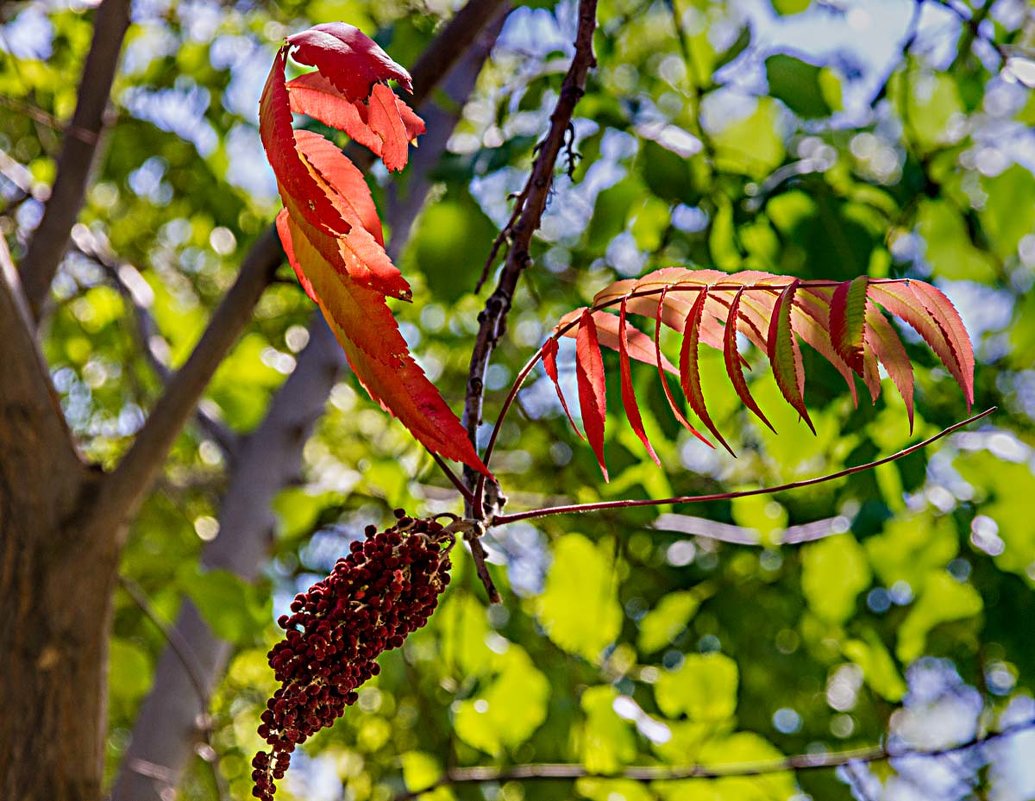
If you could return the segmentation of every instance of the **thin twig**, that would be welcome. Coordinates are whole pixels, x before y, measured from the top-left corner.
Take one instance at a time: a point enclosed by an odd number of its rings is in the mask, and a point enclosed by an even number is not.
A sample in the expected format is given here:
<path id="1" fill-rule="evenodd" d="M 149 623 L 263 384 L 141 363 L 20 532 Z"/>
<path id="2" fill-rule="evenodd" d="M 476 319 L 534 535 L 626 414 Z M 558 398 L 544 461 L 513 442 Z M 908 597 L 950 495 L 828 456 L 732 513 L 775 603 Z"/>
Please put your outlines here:
<path id="1" fill-rule="evenodd" d="M 548 780 L 575 780 L 584 778 L 621 779 L 644 783 L 739 777 L 755 777 L 795 771 L 830 769 L 856 763 L 872 763 L 905 758 L 938 758 L 970 750 L 1003 739 L 1035 729 L 1035 717 L 1005 727 L 998 731 L 976 736 L 962 743 L 937 749 L 893 748 L 883 744 L 836 752 L 796 754 L 779 759 L 708 766 L 698 764 L 681 767 L 655 765 L 626 767 L 613 773 L 605 774 L 590 770 L 582 764 L 556 763 L 519 764 L 506 767 L 480 766 L 450 769 L 436 782 L 419 790 L 398 794 L 395 801 L 407 801 L 437 788 L 462 784 L 478 784 L 492 782 Z"/>
<path id="2" fill-rule="evenodd" d="M 511 229 L 511 244 L 495 290 L 487 300 L 479 319 L 480 325 L 471 359 L 464 411 L 464 423 L 471 441 L 477 446 L 477 431 L 482 419 L 484 399 L 484 378 L 492 353 L 505 330 L 506 320 L 520 275 L 531 262 L 529 251 L 532 237 L 540 224 L 552 184 L 557 160 L 563 146 L 576 104 L 582 96 L 589 71 L 596 63 L 591 43 L 595 29 L 596 0 L 581 0 L 579 7 L 579 20 L 573 60 L 563 82 L 557 104 L 550 118 L 550 131 L 541 143 L 527 183 L 518 199 L 517 218 Z M 475 516 L 482 516 L 483 491 L 473 470 L 465 469 L 465 483 L 472 488 L 477 487 L 478 502 L 471 511 Z"/>
<path id="3" fill-rule="evenodd" d="M 196 658 L 178 631 L 156 613 L 143 589 L 135 582 L 128 578 L 120 575 L 118 580 L 120 585 L 141 611 L 161 633 L 163 637 L 184 668 L 197 695 L 202 708 L 207 708 L 209 703 L 209 692 L 205 689 L 201 669 Z M 206 718 L 198 727 L 203 743 L 206 747 L 207 754 L 203 759 L 210 767 L 220 801 L 229 801 L 230 795 L 218 766 L 218 754 L 211 742 L 211 726 Z"/>
<path id="4" fill-rule="evenodd" d="M 820 484 L 870 470 L 903 458 L 925 448 L 936 441 L 972 423 L 991 415 L 998 407 L 992 407 L 951 426 L 922 441 L 883 458 L 821 476 L 783 484 L 746 490 L 655 499 L 624 499 L 535 509 L 512 514 L 499 514 L 492 517 L 491 525 L 502 525 L 524 520 L 556 515 L 579 513 L 609 509 L 719 501 L 759 495 L 766 495 Z"/>
<path id="5" fill-rule="evenodd" d="M 56 178 L 41 221 L 32 238 L 20 267 L 25 291 L 32 312 L 38 320 L 52 281 L 65 252 L 71 231 L 82 206 L 101 134 L 106 124 L 106 112 L 124 37 L 130 22 L 130 0 L 103 0 L 97 10 L 92 43 L 84 65 L 78 93 L 77 105 L 71 123 L 67 129 L 57 164 Z"/>
<path id="6" fill-rule="evenodd" d="M 485 376 L 493 351 L 505 331 L 507 317 L 521 273 L 531 263 L 530 246 L 532 237 L 540 225 L 552 185 L 557 160 L 566 140 L 576 104 L 583 94 L 588 72 L 596 63 L 593 51 L 593 36 L 596 26 L 596 0 L 580 0 L 578 25 L 572 62 L 562 84 L 558 101 L 550 117 L 550 127 L 546 137 L 539 145 L 532 171 L 515 207 L 516 222 L 509 226 L 510 245 L 496 288 L 487 300 L 479 319 L 480 326 L 472 353 L 467 384 L 463 420 L 470 440 L 477 449 L 477 431 L 482 421 Z M 486 516 L 484 477 L 465 466 L 463 483 L 475 493 L 474 503 L 466 503 L 466 516 L 481 520 Z M 469 540 L 476 567 L 490 597 L 495 600 L 499 598 L 485 564 L 485 552 L 476 538 Z M 505 502 L 494 486 L 493 512 Z"/>

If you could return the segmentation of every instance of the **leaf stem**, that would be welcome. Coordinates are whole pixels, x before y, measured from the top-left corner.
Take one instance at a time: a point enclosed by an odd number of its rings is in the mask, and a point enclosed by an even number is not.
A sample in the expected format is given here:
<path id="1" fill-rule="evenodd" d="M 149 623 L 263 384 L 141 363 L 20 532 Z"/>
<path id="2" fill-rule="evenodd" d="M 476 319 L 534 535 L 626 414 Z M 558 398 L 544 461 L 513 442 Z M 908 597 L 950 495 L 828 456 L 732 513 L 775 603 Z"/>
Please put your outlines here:
<path id="1" fill-rule="evenodd" d="M 503 525 L 520 521 L 556 515 L 580 513 L 610 509 L 729 500 L 750 496 L 771 494 L 815 485 L 863 472 L 900 459 L 919 451 L 940 439 L 972 423 L 991 415 L 998 408 L 994 406 L 951 426 L 922 441 L 883 458 L 817 477 L 773 486 L 746 490 L 655 499 L 622 499 L 583 504 L 575 504 L 529 510 L 512 514 L 499 514 L 492 517 L 491 525 Z"/>

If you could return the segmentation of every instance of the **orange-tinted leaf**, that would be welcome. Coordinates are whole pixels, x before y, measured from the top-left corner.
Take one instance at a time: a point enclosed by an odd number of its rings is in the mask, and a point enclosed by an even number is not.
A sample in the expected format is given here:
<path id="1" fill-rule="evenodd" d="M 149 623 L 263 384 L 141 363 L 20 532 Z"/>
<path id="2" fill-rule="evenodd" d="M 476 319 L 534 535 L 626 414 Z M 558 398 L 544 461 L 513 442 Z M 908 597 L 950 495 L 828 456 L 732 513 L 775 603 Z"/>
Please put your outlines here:
<path id="1" fill-rule="evenodd" d="M 559 376 L 557 366 L 558 340 L 554 337 L 549 337 L 542 347 L 542 360 L 544 369 L 554 386 L 560 402 L 570 424 L 581 439 L 583 436 L 576 423 L 570 411 L 559 382 Z"/>
<path id="2" fill-rule="evenodd" d="M 916 330 L 932 349 L 963 390 L 969 408 L 973 398 L 973 356 L 969 340 L 963 330 L 963 341 L 959 342 L 957 337 L 949 338 L 948 329 L 956 330 L 957 325 L 962 331 L 962 325 L 954 308 L 947 298 L 936 307 L 932 298 L 924 300 L 912 289 L 911 284 L 923 284 L 914 280 L 895 283 L 871 283 L 869 294 L 872 299 L 893 314 L 903 320 Z M 934 316 L 932 308 L 942 308 L 946 305 L 952 310 L 950 318 L 943 313 L 940 318 Z M 960 352 L 955 351 L 958 345 Z"/>
<path id="3" fill-rule="evenodd" d="M 803 286 L 799 285 L 791 315 L 791 327 L 804 341 L 832 364 L 845 380 L 853 401 L 853 405 L 858 406 L 858 397 L 852 371 L 835 351 L 831 342 L 829 332 L 829 299 L 822 296 L 817 297 Z"/>
<path id="4" fill-rule="evenodd" d="M 794 278 L 776 299 L 770 323 L 768 335 L 768 355 L 778 387 L 786 400 L 802 417 L 814 434 L 816 433 L 804 402 L 804 372 L 800 350 L 791 325 L 791 312 L 799 280 Z"/>
<path id="5" fill-rule="evenodd" d="M 626 303 L 624 299 L 620 308 L 618 338 L 622 400 L 626 415 L 634 432 L 644 445 L 654 462 L 660 466 L 660 461 L 653 448 L 646 434 L 643 424 L 631 377 L 631 369 L 628 350 L 628 332 Z"/>
<path id="6" fill-rule="evenodd" d="M 341 151 L 336 145 L 324 137 L 308 130 L 295 130 L 294 135 L 297 147 L 305 158 L 332 190 L 330 198 L 344 218 L 352 225 L 361 227 L 370 233 L 380 246 L 384 247 L 382 225 L 368 185 L 362 173 Z"/>
<path id="7" fill-rule="evenodd" d="M 381 157 L 386 167 L 391 171 L 401 170 L 407 163 L 410 137 L 396 103 L 396 97 L 391 88 L 384 84 L 375 84 L 368 103 L 368 125 L 382 141 Z"/>
<path id="8" fill-rule="evenodd" d="M 686 318 L 680 355 L 680 372 L 682 388 L 692 409 L 717 439 L 731 455 L 735 455 L 732 449 L 717 429 L 707 409 L 702 390 L 699 367 L 699 347 L 701 324 L 709 290 L 705 287 L 697 293 L 697 297 Z"/>
<path id="9" fill-rule="evenodd" d="M 737 348 L 737 332 L 740 315 L 739 310 L 741 298 L 744 291 L 742 287 L 735 293 L 731 306 L 724 337 L 724 357 L 727 372 L 736 391 L 741 400 L 761 421 L 775 433 L 775 429 L 762 412 L 751 395 L 743 374 L 743 369 Z"/>
<path id="10" fill-rule="evenodd" d="M 593 317 L 588 308 L 581 316 L 576 339 L 576 372 L 581 413 L 586 436 L 596 456 L 605 480 L 609 480 L 604 455 L 604 434 L 606 414 L 606 384 L 602 358 Z"/>
<path id="11" fill-rule="evenodd" d="M 715 446 L 699 432 L 687 419 L 678 407 L 663 371 L 663 356 L 660 346 L 660 340 L 661 322 L 656 322 L 654 340 L 655 346 L 655 360 L 659 376 L 666 399 L 673 414 L 679 423 L 688 430 L 691 434 L 710 447 Z M 657 319 L 660 320 L 666 296 L 667 288 L 663 288 L 659 296 L 657 307 Z"/>
<path id="12" fill-rule="evenodd" d="M 904 347 L 894 328 L 872 301 L 867 300 L 865 312 L 865 343 L 884 366 L 905 403 L 911 433 L 914 425 L 914 379 L 912 366 Z"/>
<path id="13" fill-rule="evenodd" d="M 626 347 L 630 357 L 646 364 L 655 365 L 657 360 L 653 339 L 636 328 L 626 325 Z M 600 345 L 614 351 L 618 351 L 620 342 L 619 333 L 620 324 L 618 316 L 601 310 L 593 311 L 594 320 Z M 558 332 L 563 331 L 563 336 L 573 338 L 577 337 L 577 323 L 584 309 L 580 308 L 563 316 L 555 328 Z M 662 354 L 662 365 L 664 370 L 674 375 L 678 375 L 677 368 Z"/>
<path id="14" fill-rule="evenodd" d="M 862 375 L 863 343 L 863 332 L 868 283 L 868 276 L 860 276 L 850 281 L 843 282 L 835 288 L 830 304 L 830 337 L 835 350 L 848 366 L 857 374 Z"/>
<path id="15" fill-rule="evenodd" d="M 932 285 L 919 281 L 911 281 L 907 284 L 942 330 L 956 358 L 955 364 L 946 364 L 947 368 L 956 379 L 964 393 L 969 411 L 974 399 L 973 373 L 975 364 L 971 343 L 958 312 L 950 300 L 938 289 Z"/>
<path id="16" fill-rule="evenodd" d="M 276 56 L 261 97 L 260 106 L 260 136 L 268 159 L 276 175 L 283 199 L 294 198 L 300 201 L 298 213 L 314 225 L 321 226 L 340 233 L 348 232 L 348 226 L 302 160 L 296 148 L 287 93 L 284 83 L 285 58 L 283 48 Z"/>
<path id="17" fill-rule="evenodd" d="M 403 423 L 416 439 L 433 452 L 461 462 L 486 475 L 491 476 L 475 452 L 460 422 L 411 356 L 395 321 L 380 292 L 361 285 L 326 261 L 321 254 L 307 239 L 291 217 L 278 218 L 284 247 L 292 266 L 299 275 L 311 296 L 315 298 L 343 349 L 355 374 L 374 400 Z"/>
<path id="18" fill-rule="evenodd" d="M 292 50 L 292 58 L 302 64 L 316 67 L 341 92 L 347 97 L 354 100 L 364 100 L 369 94 L 373 84 L 391 79 L 397 80 L 408 92 L 412 92 L 412 81 L 408 72 L 390 58 L 375 42 L 353 26 L 338 22 L 317 25 L 288 37 L 287 41 Z"/>
<path id="19" fill-rule="evenodd" d="M 344 131 L 351 139 L 366 147 L 380 158 L 382 151 L 382 140 L 367 124 L 368 106 L 362 101 L 351 101 L 343 95 L 319 72 L 311 72 L 295 78 L 287 84 L 291 111 L 309 116 L 332 128 Z"/>

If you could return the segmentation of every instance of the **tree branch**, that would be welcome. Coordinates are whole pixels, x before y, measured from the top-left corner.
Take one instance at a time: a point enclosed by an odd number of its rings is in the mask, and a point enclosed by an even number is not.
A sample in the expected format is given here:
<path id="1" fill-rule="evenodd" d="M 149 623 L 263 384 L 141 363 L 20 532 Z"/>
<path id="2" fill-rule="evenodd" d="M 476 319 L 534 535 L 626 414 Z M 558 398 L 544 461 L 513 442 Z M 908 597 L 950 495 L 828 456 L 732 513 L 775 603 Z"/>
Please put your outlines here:
<path id="1" fill-rule="evenodd" d="M 816 485 L 873 469 L 905 457 L 925 448 L 934 442 L 972 423 L 991 415 L 998 407 L 992 407 L 951 426 L 922 441 L 883 458 L 817 477 L 778 485 L 747 490 L 656 499 L 626 499 L 534 509 L 512 514 L 499 514 L 492 517 L 491 525 L 503 525 L 524 520 L 556 515 L 590 512 L 608 509 L 692 503 L 727 500 L 758 495 L 766 495 Z"/>
<path id="2" fill-rule="evenodd" d="M 237 279 L 213 314 L 208 326 L 187 362 L 170 380 L 167 389 L 150 414 L 129 451 L 107 481 L 95 509 L 98 518 L 110 522 L 112 531 L 125 529 L 116 523 L 131 517 L 149 488 L 176 437 L 192 414 L 214 373 L 251 318 L 252 311 L 284 258 L 276 228 L 270 226 L 258 239 L 244 259 Z M 501 0 L 472 0 L 469 4 L 443 28 L 429 47 L 429 56 L 421 58 L 413 69 L 415 103 L 423 102 L 457 62 L 482 30 L 476 26 L 500 9 Z M 372 159 L 367 151 L 360 151 L 366 155 L 352 158 L 361 168 L 370 165 Z"/>
<path id="3" fill-rule="evenodd" d="M 78 101 L 71 123 L 65 130 L 64 142 L 57 163 L 56 178 L 41 221 L 33 236 L 21 265 L 21 274 L 29 307 L 35 318 L 39 317 L 52 281 L 66 250 L 71 230 L 81 209 L 105 120 L 105 114 L 125 34 L 130 22 L 130 0 L 103 0 L 97 10 L 91 47 L 85 62 L 78 92 Z"/>
<path id="4" fill-rule="evenodd" d="M 591 771 L 581 764 L 555 763 L 520 764 L 502 768 L 483 766 L 450 769 L 436 782 L 418 791 L 410 791 L 397 795 L 395 801 L 408 801 L 440 787 L 493 782 L 546 780 L 575 780 L 585 778 L 624 779 L 643 783 L 738 777 L 757 777 L 792 771 L 828 769 L 852 764 L 869 763 L 906 758 L 939 758 L 970 750 L 1003 739 L 1035 729 L 1035 719 L 1028 719 L 1005 727 L 998 731 L 979 735 L 956 745 L 936 749 L 894 748 L 884 744 L 837 752 L 797 754 L 774 760 L 713 765 L 692 765 L 684 767 L 651 766 L 629 766 L 614 773 L 604 774 Z"/>
<path id="5" fill-rule="evenodd" d="M 571 124 L 575 106 L 583 94 L 588 72 L 596 63 L 592 45 L 596 22 L 596 0 L 580 0 L 578 26 L 573 60 L 563 82 L 557 104 L 551 116 L 548 134 L 538 147 L 538 153 L 525 187 L 517 198 L 515 211 L 504 233 L 512 241 L 495 290 L 489 297 L 479 318 L 480 325 L 470 363 L 463 420 L 470 440 L 477 447 L 477 431 L 482 421 L 485 376 L 493 351 L 505 331 L 506 320 L 521 273 L 531 263 L 530 250 L 531 239 L 540 224 L 552 185 L 556 163 Z M 472 469 L 464 467 L 465 484 L 476 492 L 476 502 L 467 511 L 468 517 L 484 518 L 484 485 Z"/>

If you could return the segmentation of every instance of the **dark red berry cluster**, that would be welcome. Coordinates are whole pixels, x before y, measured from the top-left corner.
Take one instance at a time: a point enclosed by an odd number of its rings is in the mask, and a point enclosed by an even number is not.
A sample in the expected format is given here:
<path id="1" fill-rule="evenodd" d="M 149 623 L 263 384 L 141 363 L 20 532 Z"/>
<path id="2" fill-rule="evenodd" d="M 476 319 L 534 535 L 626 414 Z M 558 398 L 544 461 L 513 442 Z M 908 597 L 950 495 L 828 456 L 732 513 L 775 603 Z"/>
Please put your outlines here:
<path id="1" fill-rule="evenodd" d="M 449 579 L 449 552 L 454 536 L 439 523 L 430 519 L 411 519 L 396 509 L 397 525 L 381 532 L 368 525 L 365 540 L 351 543 L 349 555 L 338 560 L 331 574 L 292 601 L 290 615 L 282 615 L 278 622 L 287 634 L 269 653 L 269 663 L 281 684 L 263 712 L 259 732 L 271 748 L 253 758 L 254 796 L 265 801 L 272 801 L 276 780 L 284 777 L 294 747 L 342 715 L 346 706 L 357 701 L 356 688 L 381 670 L 375 660 L 383 651 L 401 646 L 406 636 L 426 623 Z"/>

